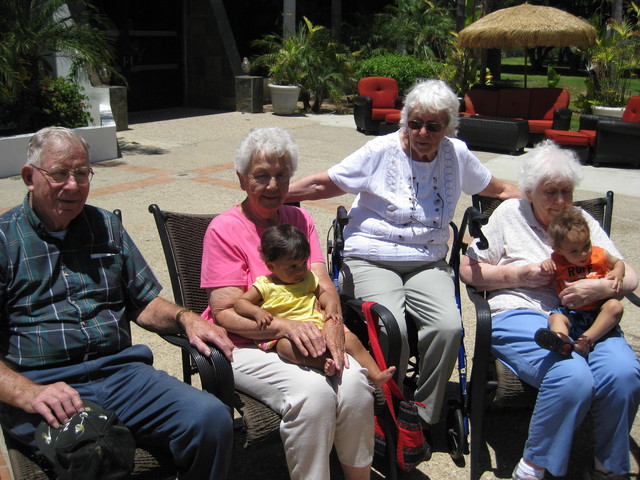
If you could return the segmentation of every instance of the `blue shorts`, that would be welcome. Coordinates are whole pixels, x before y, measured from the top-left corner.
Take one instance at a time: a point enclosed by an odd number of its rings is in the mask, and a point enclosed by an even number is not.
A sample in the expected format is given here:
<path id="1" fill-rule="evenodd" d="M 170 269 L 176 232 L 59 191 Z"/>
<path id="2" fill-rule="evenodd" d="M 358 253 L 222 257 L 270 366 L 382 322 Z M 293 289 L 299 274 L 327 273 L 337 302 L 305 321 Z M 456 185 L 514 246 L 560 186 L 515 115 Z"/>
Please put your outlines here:
<path id="1" fill-rule="evenodd" d="M 550 314 L 559 313 L 565 316 L 569 319 L 571 327 L 570 328 L 569 336 L 574 339 L 580 337 L 594 322 L 597 316 L 600 312 L 600 308 L 589 310 L 571 310 L 565 306 L 562 305 L 550 312 Z M 622 332 L 617 324 L 613 331 Z"/>

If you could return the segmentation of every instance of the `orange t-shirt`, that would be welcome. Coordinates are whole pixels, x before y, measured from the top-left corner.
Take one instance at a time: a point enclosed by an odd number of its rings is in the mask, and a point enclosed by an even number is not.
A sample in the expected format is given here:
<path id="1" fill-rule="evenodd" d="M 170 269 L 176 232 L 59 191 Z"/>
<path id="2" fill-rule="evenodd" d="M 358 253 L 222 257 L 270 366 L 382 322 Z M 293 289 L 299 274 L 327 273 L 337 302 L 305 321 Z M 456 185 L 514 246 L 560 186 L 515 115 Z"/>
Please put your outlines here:
<path id="1" fill-rule="evenodd" d="M 602 278 L 609 272 L 607 264 L 606 251 L 600 247 L 593 246 L 591 256 L 589 262 L 586 266 L 582 267 L 571 264 L 562 256 L 554 252 L 551 257 L 556 264 L 556 292 L 559 294 L 565 287 L 565 281 L 571 282 L 586 278 Z M 598 308 L 602 305 L 602 300 L 598 300 L 582 307 L 578 310 L 593 310 Z"/>

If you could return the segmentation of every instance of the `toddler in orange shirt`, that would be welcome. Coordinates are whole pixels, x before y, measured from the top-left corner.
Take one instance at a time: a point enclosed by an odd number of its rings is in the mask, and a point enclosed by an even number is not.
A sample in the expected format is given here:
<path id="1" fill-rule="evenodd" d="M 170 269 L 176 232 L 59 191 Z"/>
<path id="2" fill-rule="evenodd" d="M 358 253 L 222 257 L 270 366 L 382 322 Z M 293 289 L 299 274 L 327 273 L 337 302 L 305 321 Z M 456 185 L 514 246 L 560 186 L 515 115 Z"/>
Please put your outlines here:
<path id="1" fill-rule="evenodd" d="M 555 272 L 556 288 L 558 294 L 565 288 L 567 283 L 586 278 L 604 278 L 613 280 L 613 289 L 618 292 L 625 273 L 624 262 L 603 249 L 591 244 L 589 226 L 579 210 L 572 208 L 564 211 L 557 215 L 550 224 L 547 231 L 553 251 L 551 258 L 542 262 L 541 267 L 544 271 Z M 535 335 L 536 344 L 544 348 L 568 357 L 573 350 L 586 358 L 600 338 L 618 325 L 623 313 L 623 305 L 616 297 L 592 302 L 574 309 L 571 303 L 567 306 L 562 305 L 549 314 L 549 328 L 539 329 Z M 569 335 L 578 338 L 573 342 Z"/>

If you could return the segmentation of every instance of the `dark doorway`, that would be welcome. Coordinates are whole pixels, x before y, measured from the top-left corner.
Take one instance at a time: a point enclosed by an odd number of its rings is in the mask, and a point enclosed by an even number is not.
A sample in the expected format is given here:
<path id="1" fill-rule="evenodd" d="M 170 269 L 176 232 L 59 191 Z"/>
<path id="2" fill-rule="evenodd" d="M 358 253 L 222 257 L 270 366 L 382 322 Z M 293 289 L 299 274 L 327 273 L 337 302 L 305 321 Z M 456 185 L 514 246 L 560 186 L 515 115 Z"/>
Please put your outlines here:
<path id="1" fill-rule="evenodd" d="M 97 8 L 111 19 L 116 29 L 113 34 L 117 39 L 117 67 L 127 80 L 128 88 L 128 111 L 135 111 L 182 106 L 183 100 L 182 4 L 182 0 L 159 2 L 155 0 L 93 0 Z"/>

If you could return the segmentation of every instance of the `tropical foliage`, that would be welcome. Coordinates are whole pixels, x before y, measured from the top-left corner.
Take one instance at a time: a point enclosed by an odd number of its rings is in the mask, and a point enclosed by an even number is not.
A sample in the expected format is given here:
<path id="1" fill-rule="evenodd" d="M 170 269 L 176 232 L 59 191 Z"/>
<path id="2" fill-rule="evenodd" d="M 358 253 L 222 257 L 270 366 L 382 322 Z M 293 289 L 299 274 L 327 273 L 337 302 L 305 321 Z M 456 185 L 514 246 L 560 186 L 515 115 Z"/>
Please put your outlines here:
<path id="1" fill-rule="evenodd" d="M 413 55 L 419 58 L 436 59 L 443 59 L 447 51 L 451 32 L 455 26 L 454 16 L 445 9 L 428 0 L 396 0 L 395 4 L 387 7 L 385 12 L 374 15 L 372 20 L 368 21 L 363 19 L 364 28 L 354 29 L 353 34 L 354 40 L 364 52 L 367 57 L 394 52 Z"/>
<path id="2" fill-rule="evenodd" d="M 302 87 L 301 95 L 305 109 L 318 112 L 324 100 L 328 98 L 338 105 L 346 89 L 350 89 L 354 83 L 354 63 L 357 53 L 350 53 L 344 45 L 332 40 L 329 32 L 325 27 L 313 24 L 305 17 L 297 29 L 296 33 L 284 38 L 275 34 L 269 34 L 253 42 L 253 45 L 263 49 L 265 53 L 255 58 L 253 64 L 258 67 L 266 67 L 271 83 L 283 85 L 298 85 Z M 312 96 L 314 101 L 311 105 Z"/>
<path id="3" fill-rule="evenodd" d="M 610 21 L 606 27 L 600 30 L 595 46 L 585 52 L 589 76 L 585 80 L 586 94 L 580 95 L 575 104 L 588 113 L 593 105 L 620 107 L 625 106 L 630 95 L 630 80 L 636 76 L 636 72 L 640 65 L 640 40 L 638 36 L 638 25 L 627 22 Z"/>
<path id="4" fill-rule="evenodd" d="M 12 120 L 19 132 L 33 131 L 43 126 L 40 122 L 49 117 L 42 115 L 40 98 L 49 81 L 51 66 L 47 60 L 54 55 L 69 62 L 72 75 L 77 74 L 81 67 L 99 68 L 111 65 L 112 55 L 112 46 L 103 29 L 104 21 L 86 0 L 1 0 L 0 5 L 0 108 L 6 112 L 13 112 Z"/>

